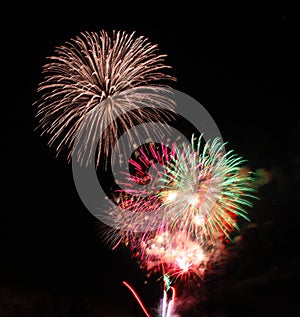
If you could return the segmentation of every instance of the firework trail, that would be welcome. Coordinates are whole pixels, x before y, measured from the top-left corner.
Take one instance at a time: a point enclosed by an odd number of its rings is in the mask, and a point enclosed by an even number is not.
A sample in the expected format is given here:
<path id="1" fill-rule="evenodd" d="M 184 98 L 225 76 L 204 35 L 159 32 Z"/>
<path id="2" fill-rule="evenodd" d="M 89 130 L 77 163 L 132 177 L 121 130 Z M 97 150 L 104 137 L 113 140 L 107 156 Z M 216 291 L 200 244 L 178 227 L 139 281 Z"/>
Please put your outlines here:
<path id="1" fill-rule="evenodd" d="M 143 311 L 147 317 L 151 317 L 150 313 L 147 310 L 142 301 L 135 290 L 133 288 L 128 282 L 124 281 L 123 280 L 123 284 L 128 288 L 135 298 L 139 304 Z"/>
<path id="2" fill-rule="evenodd" d="M 169 117 L 165 115 L 160 107 L 151 107 L 153 101 L 168 108 L 172 108 L 172 101 L 162 97 L 163 93 L 168 87 L 164 82 L 175 81 L 174 77 L 164 73 L 166 69 L 171 68 L 164 63 L 166 55 L 157 54 L 158 46 L 150 43 L 148 39 L 143 36 L 136 37 L 134 32 L 130 34 L 119 31 L 113 31 L 111 35 L 103 30 L 99 32 L 83 32 L 78 36 L 71 39 L 62 46 L 55 48 L 56 55 L 48 58 L 49 62 L 43 66 L 44 80 L 39 84 L 38 91 L 41 95 L 40 99 L 33 104 L 37 107 L 36 117 L 40 120 L 37 128 L 41 129 L 41 134 L 50 134 L 49 146 L 56 146 L 57 156 L 64 148 L 68 148 L 68 157 L 71 158 L 74 152 L 74 147 L 80 146 L 78 160 L 85 164 L 90 162 L 93 148 L 98 144 L 97 165 L 99 165 L 101 153 L 107 158 L 114 143 L 118 138 L 120 130 L 128 130 L 134 125 L 159 118 L 161 122 L 168 121 Z M 78 138 L 83 141 L 79 145 L 75 142 Z M 80 132 L 82 136 L 77 137 Z M 145 88 L 146 92 L 141 89 Z"/>
<path id="3" fill-rule="evenodd" d="M 158 317 L 172 317 L 176 293 L 175 289 L 173 286 L 169 286 L 168 279 L 166 276 L 165 281 L 165 287 L 164 287 L 162 303 L 160 308 L 159 315 Z M 124 281 L 123 280 L 123 284 L 128 288 L 135 298 L 140 306 L 142 310 L 147 317 L 151 317 L 151 315 L 147 309 L 139 296 L 136 291 L 128 282 Z M 168 295 L 167 293 L 170 288 L 172 292 L 172 296 L 169 302 L 167 297 Z"/>
<path id="4" fill-rule="evenodd" d="M 164 289 L 160 315 L 158 316 L 163 317 L 172 317 L 173 315 L 174 306 L 176 293 L 175 288 L 172 286 L 171 285 L 168 289 Z M 169 289 L 170 288 L 172 292 L 172 296 L 170 300 L 168 302 L 168 297 L 167 299 L 168 293 L 167 293 Z"/>

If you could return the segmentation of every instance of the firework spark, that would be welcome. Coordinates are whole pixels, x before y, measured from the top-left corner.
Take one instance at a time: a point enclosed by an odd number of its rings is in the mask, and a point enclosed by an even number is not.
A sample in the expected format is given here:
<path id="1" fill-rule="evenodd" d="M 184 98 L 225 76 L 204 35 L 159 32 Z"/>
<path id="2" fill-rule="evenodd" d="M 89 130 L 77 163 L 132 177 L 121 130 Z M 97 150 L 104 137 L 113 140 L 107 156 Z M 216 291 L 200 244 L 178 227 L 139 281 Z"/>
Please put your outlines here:
<path id="1" fill-rule="evenodd" d="M 41 134 L 50 134 L 49 146 L 56 144 L 57 155 L 66 147 L 69 152 L 68 157 L 72 157 L 78 133 L 82 133 L 78 159 L 83 163 L 89 163 L 92 155 L 92 149 L 98 144 L 97 165 L 100 161 L 101 151 L 108 156 L 121 130 L 126 131 L 136 124 L 158 118 L 162 121 L 168 121 L 168 116 L 164 115 L 162 108 L 172 108 L 172 102 L 161 96 L 167 87 L 166 82 L 175 80 L 173 76 L 163 73 L 166 69 L 171 68 L 164 63 L 166 55 L 157 54 L 158 46 L 149 42 L 144 36 L 135 37 L 135 32 L 129 34 L 119 31 L 113 31 L 112 35 L 103 30 L 99 32 L 83 32 L 55 50 L 56 55 L 49 57 L 49 62 L 43 66 L 44 80 L 39 84 L 38 91 L 42 97 L 34 103 L 37 107 L 38 128 L 42 130 Z M 157 104 L 165 107 L 152 107 L 153 100 Z M 140 88 L 146 88 L 146 92 L 141 90 Z"/>

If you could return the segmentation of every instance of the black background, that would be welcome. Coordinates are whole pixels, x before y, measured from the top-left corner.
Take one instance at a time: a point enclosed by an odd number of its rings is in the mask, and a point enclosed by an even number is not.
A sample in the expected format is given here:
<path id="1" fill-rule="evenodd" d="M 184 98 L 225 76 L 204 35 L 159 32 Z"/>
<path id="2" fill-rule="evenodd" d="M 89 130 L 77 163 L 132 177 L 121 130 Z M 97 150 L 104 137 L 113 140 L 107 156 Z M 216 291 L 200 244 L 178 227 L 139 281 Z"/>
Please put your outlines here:
<path id="1" fill-rule="evenodd" d="M 299 207 L 299 117 L 298 113 L 299 101 L 299 16 L 268 14 L 199 13 L 196 8 L 178 9 L 176 14 L 151 5 L 146 9 L 124 10 L 116 5 L 108 9 L 102 5 L 94 6 L 82 4 L 64 9 L 54 4 L 46 9 L 38 6 L 31 12 L 27 7 L 7 10 L 8 20 L 3 28 L 2 43 L 2 68 L 3 72 L 1 153 L 2 165 L 2 201 L 0 219 L 0 316 L 144 316 L 133 297 L 121 282 L 125 279 L 135 287 L 148 307 L 156 308 L 161 294 L 161 284 L 154 279 L 147 279 L 126 249 L 114 252 L 104 245 L 100 233 L 100 224 L 86 209 L 76 192 L 70 166 L 64 157 L 55 158 L 55 151 L 47 147 L 47 139 L 34 130 L 37 123 L 34 117 L 32 104 L 37 96 L 36 89 L 41 77 L 41 69 L 46 57 L 52 55 L 55 47 L 84 31 L 113 30 L 136 31 L 137 35 L 143 35 L 159 45 L 160 53 L 168 54 L 167 63 L 172 66 L 178 82 L 173 86 L 199 101 L 209 112 L 217 124 L 225 141 L 238 153 L 248 159 L 250 167 L 254 170 L 264 168 L 271 176 L 271 181 L 259 189 L 260 201 L 255 202 L 251 215 L 253 226 L 243 232 L 242 248 L 227 264 L 219 278 L 210 283 L 201 283 L 198 300 L 190 311 L 182 312 L 182 316 L 293 316 L 300 312 L 298 301 L 299 266 L 298 239 Z"/>

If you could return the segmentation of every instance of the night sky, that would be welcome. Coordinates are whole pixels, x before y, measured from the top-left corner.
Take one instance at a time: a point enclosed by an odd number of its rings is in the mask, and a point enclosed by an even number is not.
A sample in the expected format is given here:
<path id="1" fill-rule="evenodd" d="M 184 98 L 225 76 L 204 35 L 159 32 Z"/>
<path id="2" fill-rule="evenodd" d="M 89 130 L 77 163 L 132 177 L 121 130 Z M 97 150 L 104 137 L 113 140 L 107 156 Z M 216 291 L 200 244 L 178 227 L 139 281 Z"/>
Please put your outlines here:
<path id="1" fill-rule="evenodd" d="M 39 132 L 34 130 L 37 124 L 32 105 L 37 96 L 36 89 L 41 78 L 41 69 L 46 57 L 52 55 L 55 47 L 84 31 L 113 30 L 136 31 L 137 35 L 144 35 L 153 43 L 157 43 L 161 53 L 168 55 L 166 62 L 173 67 L 172 73 L 178 78 L 173 87 L 193 97 L 208 110 L 231 148 L 247 159 L 251 170 L 264 169 L 272 177 L 269 182 L 258 189 L 259 200 L 250 211 L 251 226 L 244 225 L 241 243 L 233 246 L 231 258 L 207 281 L 201 281 L 201 290 L 190 290 L 197 299 L 192 309 L 181 312 L 182 316 L 230 317 L 263 316 L 295 316 L 300 314 L 299 295 L 299 245 L 298 241 L 300 160 L 299 142 L 300 122 L 297 112 L 299 105 L 299 36 L 300 16 L 276 15 L 197 14 L 192 8 L 177 14 L 159 12 L 158 7 L 128 15 L 122 10 L 87 7 L 83 5 L 64 11 L 54 5 L 46 10 L 37 7 L 35 13 L 25 14 L 19 6 L 17 14 L 12 14 L 2 37 L 2 54 L 3 81 L 1 157 L 2 161 L 2 203 L 0 217 L 0 317 L 82 316 L 87 317 L 144 316 L 133 297 L 121 282 L 126 279 L 139 292 L 147 307 L 156 308 L 161 294 L 161 284 L 154 277 L 149 280 L 126 249 L 111 252 L 101 239 L 101 224 L 85 207 L 77 194 L 70 165 L 64 156 L 57 157 L 54 148 L 47 147 L 47 137 L 40 137 Z"/>

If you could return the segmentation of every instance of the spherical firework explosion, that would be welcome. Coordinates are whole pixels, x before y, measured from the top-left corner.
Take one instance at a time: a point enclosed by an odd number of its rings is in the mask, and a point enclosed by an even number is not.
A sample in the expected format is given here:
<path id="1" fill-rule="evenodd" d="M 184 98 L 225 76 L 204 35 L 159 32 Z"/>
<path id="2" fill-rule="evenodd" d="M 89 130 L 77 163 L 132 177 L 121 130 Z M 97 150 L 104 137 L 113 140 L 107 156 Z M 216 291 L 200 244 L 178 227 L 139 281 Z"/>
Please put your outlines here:
<path id="1" fill-rule="evenodd" d="M 109 154 L 121 130 L 127 130 L 136 124 L 157 118 L 168 121 L 167 117 L 159 107 L 151 108 L 151 99 L 157 99 L 157 93 L 167 89 L 166 81 L 175 80 L 172 76 L 165 74 L 164 70 L 171 68 L 163 63 L 166 56 L 157 54 L 158 46 L 150 43 L 148 39 L 142 36 L 135 38 L 135 33 L 129 34 L 125 32 L 114 31 L 111 36 L 103 30 L 99 32 L 83 32 L 55 50 L 56 55 L 49 58 L 49 62 L 43 66 L 44 79 L 40 84 L 38 90 L 41 94 L 41 98 L 33 104 L 38 106 L 37 116 L 42 134 L 50 134 L 49 146 L 56 144 L 57 154 L 66 146 L 69 150 L 69 159 L 74 152 L 75 140 L 81 132 L 84 145 L 80 150 L 79 159 L 85 164 L 90 162 L 93 149 L 96 143 L 99 149 L 98 153 L 97 164 L 100 164 L 100 153 L 104 152 L 105 159 Z M 161 99 L 161 103 L 166 107 L 173 108 L 170 100 Z M 146 94 L 137 88 L 147 88 Z M 140 103 L 145 104 L 142 110 Z"/>
<path id="2" fill-rule="evenodd" d="M 239 229 L 237 222 L 237 217 L 241 217 L 248 220 L 246 207 L 252 207 L 251 198 L 255 198 L 253 188 L 249 186 L 253 181 L 253 177 L 250 172 L 246 174 L 240 172 L 242 166 L 246 161 L 242 158 L 236 155 L 232 150 L 226 153 L 224 148 L 224 144 L 218 139 L 204 143 L 202 136 L 196 141 L 196 147 L 193 141 L 189 144 L 183 146 L 183 150 L 177 148 L 176 153 L 165 167 L 165 171 L 160 196 L 164 201 L 162 207 L 165 212 L 167 221 L 170 225 L 171 230 L 175 229 L 187 232 L 189 237 L 197 239 L 200 237 L 205 240 L 218 238 L 222 237 L 230 240 L 230 233 Z"/>

